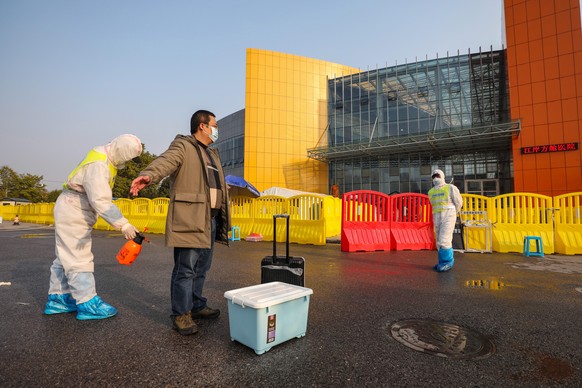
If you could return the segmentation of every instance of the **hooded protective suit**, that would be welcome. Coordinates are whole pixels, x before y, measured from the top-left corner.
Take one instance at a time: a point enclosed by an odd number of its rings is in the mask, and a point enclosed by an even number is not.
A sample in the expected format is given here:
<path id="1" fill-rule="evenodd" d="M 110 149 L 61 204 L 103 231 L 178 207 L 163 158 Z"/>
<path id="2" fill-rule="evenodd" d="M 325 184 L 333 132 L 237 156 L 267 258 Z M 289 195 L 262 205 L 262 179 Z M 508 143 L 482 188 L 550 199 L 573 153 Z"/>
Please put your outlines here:
<path id="1" fill-rule="evenodd" d="M 461 195 L 457 187 L 451 184 L 445 184 L 445 175 L 443 171 L 438 169 L 433 171 L 432 175 L 434 187 L 429 190 L 428 195 L 432 206 L 434 226 L 436 241 L 438 252 L 438 264 L 434 267 L 436 271 L 441 272 L 447 271 L 451 269 L 454 263 L 452 241 L 457 213 L 461 210 L 463 203 Z"/>
<path id="2" fill-rule="evenodd" d="M 93 273 L 94 269 L 91 233 L 99 215 L 117 230 L 121 230 L 127 238 L 133 238 L 137 230 L 122 214 L 118 207 L 112 201 L 112 189 L 117 170 L 124 167 L 127 162 L 142 154 L 142 145 L 140 139 L 133 135 L 125 134 L 114 139 L 106 145 L 94 148 L 69 176 L 63 187 L 63 191 L 56 201 L 54 212 L 56 246 L 55 250 L 56 256 L 51 268 L 49 295 L 45 310 L 45 314 L 78 311 L 77 319 L 98 319 L 107 318 L 116 314 L 117 310 L 105 303 L 97 296 Z"/>

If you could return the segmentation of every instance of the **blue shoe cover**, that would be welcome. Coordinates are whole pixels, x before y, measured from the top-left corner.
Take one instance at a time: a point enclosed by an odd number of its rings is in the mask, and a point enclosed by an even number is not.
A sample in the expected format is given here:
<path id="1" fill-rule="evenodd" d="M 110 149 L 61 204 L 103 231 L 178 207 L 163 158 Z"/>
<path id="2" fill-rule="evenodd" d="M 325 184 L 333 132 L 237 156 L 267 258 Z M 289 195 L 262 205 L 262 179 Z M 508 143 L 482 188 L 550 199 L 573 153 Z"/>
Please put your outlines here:
<path id="1" fill-rule="evenodd" d="M 434 267 L 435 271 L 440 272 L 444 272 L 448 271 L 453 267 L 454 263 L 453 251 L 452 247 L 447 249 L 439 249 L 438 254 L 438 264 Z"/>
<path id="2" fill-rule="evenodd" d="M 445 272 L 450 270 L 454 266 L 451 264 L 445 264 L 443 265 L 437 265 L 435 268 L 436 271 L 439 272 Z"/>
<path id="3" fill-rule="evenodd" d="M 93 320 L 104 319 L 112 317 L 119 312 L 112 306 L 102 301 L 99 296 L 95 296 L 87 302 L 77 305 L 78 312 L 76 318 L 79 320 Z"/>
<path id="4" fill-rule="evenodd" d="M 45 306 L 44 314 L 50 315 L 55 314 L 74 312 L 77 311 L 77 307 L 75 299 L 72 298 L 71 294 L 49 294 L 48 299 Z"/>

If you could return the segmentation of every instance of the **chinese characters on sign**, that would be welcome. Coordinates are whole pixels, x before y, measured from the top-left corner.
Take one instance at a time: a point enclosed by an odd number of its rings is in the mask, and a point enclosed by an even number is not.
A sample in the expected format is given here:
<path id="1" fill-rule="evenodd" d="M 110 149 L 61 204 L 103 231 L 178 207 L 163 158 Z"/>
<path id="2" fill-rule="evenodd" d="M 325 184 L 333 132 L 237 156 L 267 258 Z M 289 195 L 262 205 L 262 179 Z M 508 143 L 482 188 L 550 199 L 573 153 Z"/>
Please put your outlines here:
<path id="1" fill-rule="evenodd" d="M 578 150 L 578 142 L 573 142 L 571 143 L 552 144 L 539 146 L 523 147 L 521 149 L 521 154 L 528 154 L 547 153 L 552 152 L 573 151 Z"/>

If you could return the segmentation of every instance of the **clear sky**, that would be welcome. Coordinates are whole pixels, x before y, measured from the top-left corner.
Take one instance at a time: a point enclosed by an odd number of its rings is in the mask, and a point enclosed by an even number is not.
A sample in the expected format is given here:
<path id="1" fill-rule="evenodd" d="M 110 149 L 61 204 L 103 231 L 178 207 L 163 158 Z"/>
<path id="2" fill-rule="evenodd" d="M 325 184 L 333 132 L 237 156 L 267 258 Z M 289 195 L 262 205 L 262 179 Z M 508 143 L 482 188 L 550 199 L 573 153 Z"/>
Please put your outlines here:
<path id="1" fill-rule="evenodd" d="M 0 167 L 6 165 L 20 174 L 42 175 L 49 190 L 57 189 L 90 149 L 124 133 L 137 134 L 150 152 L 160 155 L 178 133 L 189 134 L 189 119 L 196 109 L 209 109 L 221 118 L 244 108 L 246 48 L 255 48 L 282 52 L 357 67 L 363 70 L 444 56 L 490 49 L 501 49 L 504 43 L 502 0 L 333 0 L 248 0 L 244 1 L 156 0 L 0 0 Z"/>

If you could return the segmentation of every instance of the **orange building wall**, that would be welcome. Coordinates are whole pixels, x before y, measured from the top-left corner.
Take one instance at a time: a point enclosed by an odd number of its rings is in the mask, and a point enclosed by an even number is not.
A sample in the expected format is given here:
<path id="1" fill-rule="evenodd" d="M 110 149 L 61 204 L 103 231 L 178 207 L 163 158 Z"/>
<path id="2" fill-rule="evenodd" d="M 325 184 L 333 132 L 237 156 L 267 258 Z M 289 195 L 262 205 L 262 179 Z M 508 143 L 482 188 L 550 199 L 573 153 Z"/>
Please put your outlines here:
<path id="1" fill-rule="evenodd" d="M 504 0 L 504 5 L 511 114 L 513 120 L 521 119 L 521 134 L 513 142 L 514 172 L 514 191 L 519 192 L 532 192 L 552 196 L 582 191 L 582 150 L 522 155 L 521 148 L 526 147 L 575 142 L 582 148 L 582 34 L 580 12 L 580 0 Z"/>
<path id="2" fill-rule="evenodd" d="M 304 191 L 328 194 L 328 164 L 307 158 L 307 149 L 327 145 L 327 136 L 325 132 L 328 120 L 327 109 L 327 77 L 339 76 L 359 72 L 358 69 L 324 61 L 266 50 L 247 49 L 246 74 L 244 157 L 244 177 L 261 191 L 274 186 Z"/>

